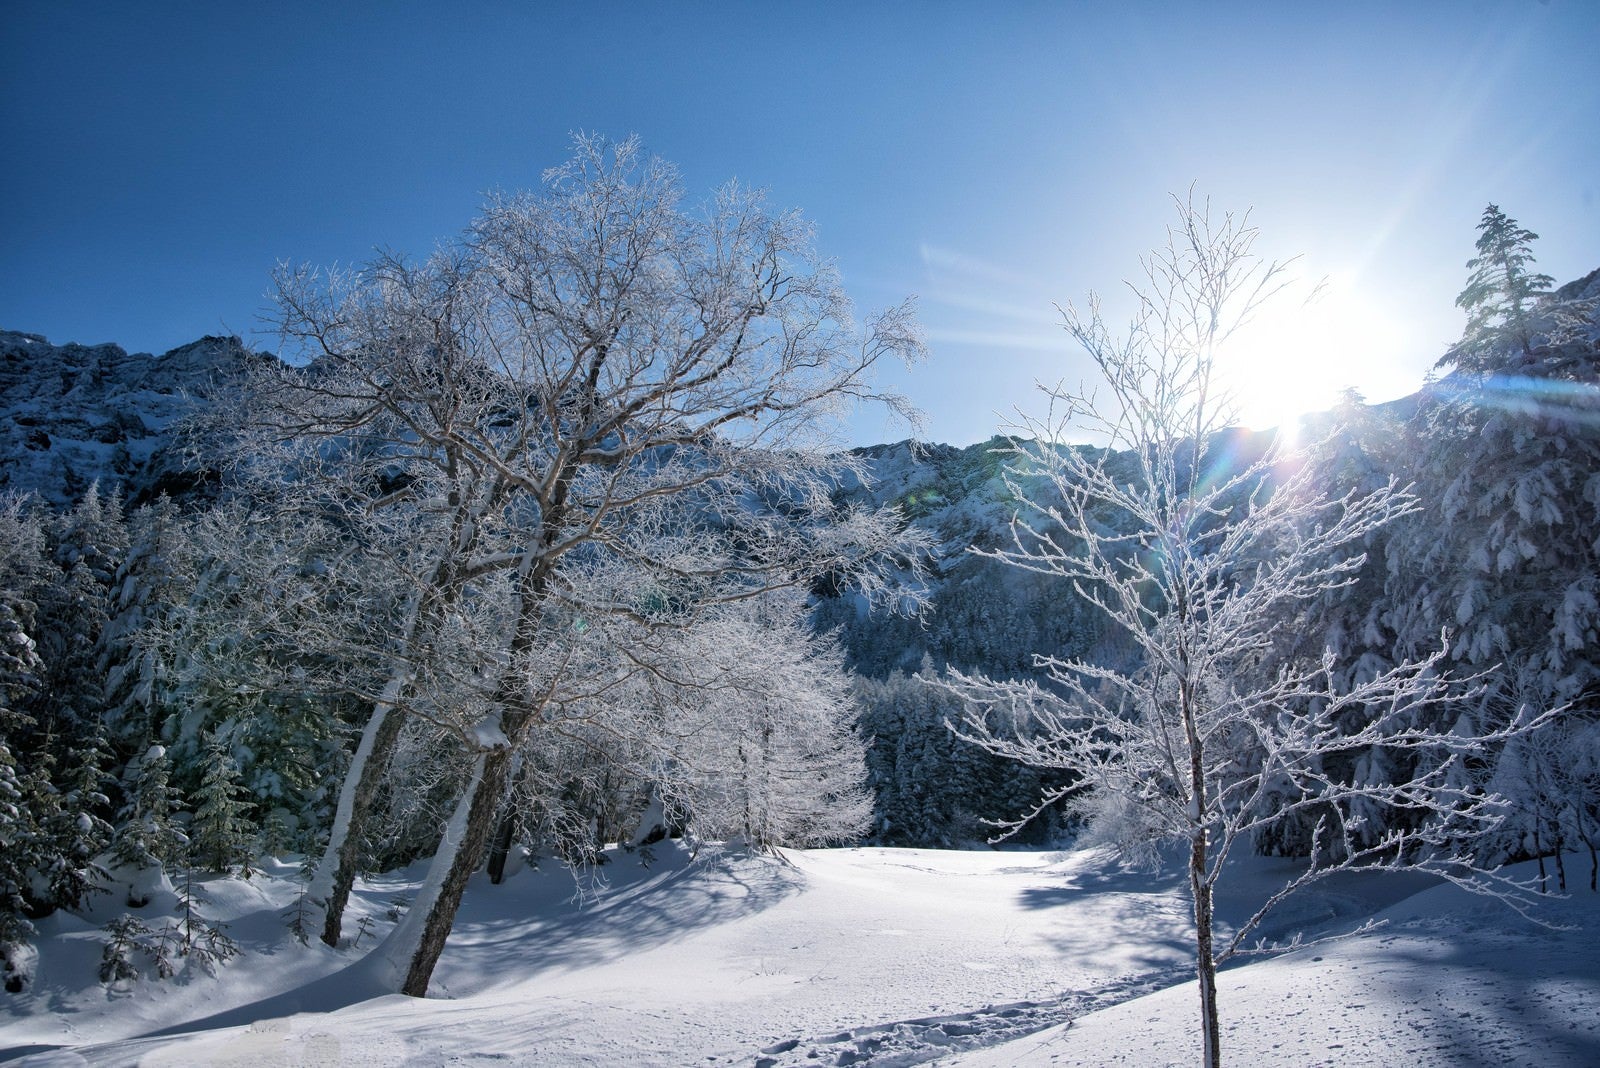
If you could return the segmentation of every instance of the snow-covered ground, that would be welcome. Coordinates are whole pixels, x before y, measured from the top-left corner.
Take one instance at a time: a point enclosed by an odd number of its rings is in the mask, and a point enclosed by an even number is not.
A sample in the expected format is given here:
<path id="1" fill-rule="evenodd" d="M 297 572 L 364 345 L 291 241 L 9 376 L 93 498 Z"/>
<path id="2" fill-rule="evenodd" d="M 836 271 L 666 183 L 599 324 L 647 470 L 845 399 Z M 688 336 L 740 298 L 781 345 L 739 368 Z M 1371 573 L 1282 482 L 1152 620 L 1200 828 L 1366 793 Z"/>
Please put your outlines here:
<path id="1" fill-rule="evenodd" d="M 607 884 L 580 895 L 563 871 L 521 871 L 501 886 L 472 885 L 427 1001 L 377 993 L 360 958 L 392 925 L 385 910 L 415 883 L 415 870 L 361 884 L 350 922 L 369 914 L 374 930 L 353 950 L 287 941 L 280 916 L 296 894 L 289 867 L 274 867 L 249 882 L 213 881 L 213 909 L 246 951 L 212 979 L 142 980 L 113 992 L 94 981 L 102 932 L 69 916 L 42 920 L 40 974 L 28 994 L 0 996 L 0 1056 L 38 1065 L 282 1065 L 511 1063 L 544 1065 L 909 1064 L 935 1059 L 975 1066 L 1194 1064 L 1198 1058 L 1185 903 L 1176 873 L 1124 872 L 1106 854 L 865 849 L 789 852 L 788 863 L 730 853 L 691 862 L 676 846 L 658 846 L 654 865 L 625 854 L 599 870 Z M 1290 904 L 1274 932 L 1348 930 L 1374 914 L 1389 922 L 1380 930 L 1229 968 L 1220 981 L 1226 1058 L 1251 1065 L 1600 1065 L 1600 896 L 1588 893 L 1586 861 L 1572 897 L 1548 902 L 1548 918 L 1569 931 L 1530 925 L 1502 906 L 1415 879 L 1349 878 Z M 1236 893 L 1222 904 L 1223 917 L 1236 916 L 1279 875 L 1280 862 L 1253 858 L 1233 873 Z"/>

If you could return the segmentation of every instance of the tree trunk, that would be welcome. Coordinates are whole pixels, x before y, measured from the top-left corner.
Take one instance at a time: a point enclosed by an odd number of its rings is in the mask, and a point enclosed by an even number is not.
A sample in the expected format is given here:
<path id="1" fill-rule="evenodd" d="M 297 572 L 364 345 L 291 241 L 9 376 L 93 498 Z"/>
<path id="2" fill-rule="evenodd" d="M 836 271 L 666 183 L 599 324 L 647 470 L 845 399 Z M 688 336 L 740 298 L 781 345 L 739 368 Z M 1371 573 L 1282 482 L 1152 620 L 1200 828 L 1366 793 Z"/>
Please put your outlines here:
<path id="1" fill-rule="evenodd" d="M 405 923 L 392 937 L 398 940 L 396 951 L 410 951 L 400 992 L 413 997 L 425 996 L 434 969 L 443 950 L 468 879 L 484 860 L 495 818 L 514 758 L 511 748 L 504 746 L 482 752 L 434 860 L 430 873 Z"/>
<path id="2" fill-rule="evenodd" d="M 1563 855 L 1565 846 L 1564 838 L 1559 823 L 1553 823 L 1553 851 L 1555 864 L 1557 872 L 1558 892 L 1564 895 L 1567 891 L 1567 882 Z"/>
<path id="3" fill-rule="evenodd" d="M 1220 1026 L 1216 995 L 1216 968 L 1214 959 L 1212 922 L 1213 914 L 1212 889 L 1206 879 L 1207 837 L 1205 828 L 1197 828 L 1193 836 L 1189 872 L 1196 930 L 1196 958 L 1204 1047 L 1203 1064 L 1208 1068 L 1220 1068 Z"/>
<path id="4" fill-rule="evenodd" d="M 404 717 L 392 707 L 407 683 L 406 676 L 398 676 L 389 683 L 369 719 L 342 785 L 335 816 L 326 847 L 307 895 L 324 907 L 324 922 L 321 937 L 326 944 L 336 947 L 341 934 L 342 918 L 355 877 L 360 846 L 382 773 L 397 744 Z"/>
<path id="5" fill-rule="evenodd" d="M 505 869 L 514 833 L 515 819 L 513 812 L 509 810 L 502 814 L 495 832 L 487 863 L 487 871 L 491 884 L 498 885 L 504 880 Z"/>
<path id="6" fill-rule="evenodd" d="M 1535 806 L 1532 834 L 1535 854 L 1537 858 L 1539 876 L 1540 894 L 1548 893 L 1544 850 L 1541 840 L 1540 827 L 1542 807 L 1537 800 Z"/>
<path id="7" fill-rule="evenodd" d="M 514 804 L 508 804 L 497 825 L 492 844 L 489 850 L 486 868 L 492 884 L 499 885 L 503 880 L 508 859 L 516 828 L 516 810 Z M 515 760 L 507 778 L 513 783 L 512 790 L 525 778 L 523 765 L 519 755 Z"/>
<path id="8" fill-rule="evenodd" d="M 1199 731 L 1198 712 L 1193 684 L 1188 674 L 1189 660 L 1187 652 L 1181 652 L 1182 668 L 1179 685 L 1180 710 L 1184 727 L 1190 775 L 1192 833 L 1189 874 L 1196 932 L 1196 962 L 1206 1068 L 1220 1068 L 1220 1027 L 1216 996 L 1216 966 L 1214 957 L 1212 884 L 1208 877 L 1207 782 L 1204 763 L 1205 747 Z M 1180 603 L 1180 619 L 1184 609 Z"/>

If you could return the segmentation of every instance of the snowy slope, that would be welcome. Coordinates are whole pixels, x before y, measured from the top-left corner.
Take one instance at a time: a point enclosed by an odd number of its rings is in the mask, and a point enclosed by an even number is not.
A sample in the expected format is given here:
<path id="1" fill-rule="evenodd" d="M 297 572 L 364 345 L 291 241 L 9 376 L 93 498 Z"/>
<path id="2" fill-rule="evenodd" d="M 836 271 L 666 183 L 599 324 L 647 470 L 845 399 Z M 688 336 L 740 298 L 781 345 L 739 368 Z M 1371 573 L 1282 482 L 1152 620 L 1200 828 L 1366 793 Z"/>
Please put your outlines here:
<path id="1" fill-rule="evenodd" d="M 627 855 L 602 869 L 611 885 L 576 902 L 570 876 L 525 870 L 500 887 L 473 885 L 428 1001 L 376 995 L 363 976 L 359 951 L 283 945 L 275 912 L 293 892 L 286 878 L 263 879 L 219 902 L 242 942 L 260 947 L 210 979 L 165 985 L 142 979 L 127 995 L 109 996 L 86 972 L 44 971 L 33 993 L 0 1003 L 0 1043 L 32 1064 L 439 1064 L 483 1061 L 539 1065 L 908 1064 L 947 1056 L 962 1064 L 1000 1065 L 1193 1063 L 1195 999 L 1187 962 L 1185 907 L 1175 874 L 1125 873 L 1103 854 L 858 849 L 793 852 L 789 864 L 731 854 L 692 864 L 675 849 L 647 869 Z M 1380 931 L 1228 970 L 1221 981 L 1226 1050 L 1241 1064 L 1600 1064 L 1600 939 L 1594 925 L 1600 899 L 1585 890 L 1551 905 L 1551 916 L 1581 929 L 1551 933 L 1450 889 L 1418 890 L 1416 880 L 1349 880 L 1292 907 L 1287 926 L 1345 930 L 1376 911 L 1391 921 Z M 1250 859 L 1222 911 L 1237 916 L 1287 862 Z M 376 917 L 405 885 L 401 875 L 364 884 L 356 908 Z M 52 938 L 88 938 L 88 932 L 52 930 Z"/>

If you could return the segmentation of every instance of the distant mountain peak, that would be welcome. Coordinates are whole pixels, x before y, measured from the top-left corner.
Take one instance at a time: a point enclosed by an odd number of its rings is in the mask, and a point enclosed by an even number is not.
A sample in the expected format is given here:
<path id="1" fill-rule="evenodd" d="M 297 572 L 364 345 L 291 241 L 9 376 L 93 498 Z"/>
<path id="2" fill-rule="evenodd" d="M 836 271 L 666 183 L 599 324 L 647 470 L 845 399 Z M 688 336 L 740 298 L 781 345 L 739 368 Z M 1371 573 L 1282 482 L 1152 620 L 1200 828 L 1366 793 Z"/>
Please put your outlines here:
<path id="1" fill-rule="evenodd" d="M 181 492 L 195 481 L 181 466 L 172 448 L 175 427 L 204 393 L 241 372 L 252 356 L 238 337 L 205 337 L 160 356 L 130 354 L 114 343 L 54 345 L 42 335 L 13 331 L 0 332 L 0 492 L 31 493 L 59 508 L 71 505 L 93 484 L 134 504 L 165 490 Z"/>

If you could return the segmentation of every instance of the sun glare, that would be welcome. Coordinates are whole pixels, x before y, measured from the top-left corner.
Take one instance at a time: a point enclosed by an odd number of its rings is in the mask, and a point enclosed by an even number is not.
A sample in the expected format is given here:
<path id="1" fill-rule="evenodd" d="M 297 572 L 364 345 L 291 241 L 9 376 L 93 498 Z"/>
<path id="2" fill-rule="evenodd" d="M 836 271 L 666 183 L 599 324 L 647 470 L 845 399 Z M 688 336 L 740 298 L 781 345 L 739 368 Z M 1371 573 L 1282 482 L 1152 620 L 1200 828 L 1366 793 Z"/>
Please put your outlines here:
<path id="1" fill-rule="evenodd" d="M 1399 337 L 1381 310 L 1347 279 L 1329 278 L 1314 298 L 1306 302 L 1285 298 L 1265 308 L 1234 335 L 1218 353 L 1219 372 L 1237 407 L 1239 422 L 1253 429 L 1279 428 L 1294 434 L 1303 415 L 1333 407 L 1348 387 L 1364 393 L 1389 386 Z"/>

